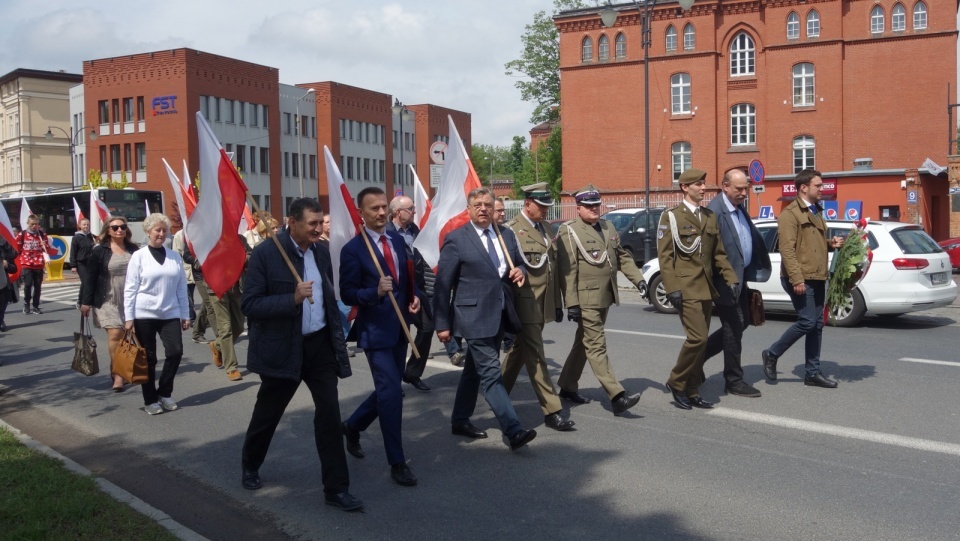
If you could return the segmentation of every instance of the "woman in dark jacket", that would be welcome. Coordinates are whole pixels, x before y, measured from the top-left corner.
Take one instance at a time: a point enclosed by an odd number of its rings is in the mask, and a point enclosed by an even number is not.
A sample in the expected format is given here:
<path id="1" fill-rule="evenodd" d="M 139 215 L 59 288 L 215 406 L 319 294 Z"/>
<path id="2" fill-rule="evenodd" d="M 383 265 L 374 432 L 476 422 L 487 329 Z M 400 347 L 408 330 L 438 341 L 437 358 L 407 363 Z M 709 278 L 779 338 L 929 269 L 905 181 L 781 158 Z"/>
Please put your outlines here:
<path id="1" fill-rule="evenodd" d="M 18 253 L 16 249 L 4 238 L 0 236 L 0 332 L 5 332 L 7 328 L 4 322 L 4 317 L 5 311 L 9 302 L 16 302 L 16 285 L 11 283 L 8 278 L 8 274 L 15 274 L 17 265 L 16 260 Z"/>
<path id="2" fill-rule="evenodd" d="M 114 392 L 124 391 L 124 381 L 121 376 L 114 374 L 112 370 L 113 353 L 124 336 L 123 292 L 127 268 L 131 254 L 138 250 L 138 246 L 131 241 L 132 234 L 124 217 L 114 216 L 108 219 L 100 235 L 98 244 L 94 247 L 85 266 L 85 274 L 81 281 L 88 286 L 82 288 L 81 309 L 82 316 L 87 316 L 93 306 L 94 325 L 105 330 L 108 337 L 108 351 L 111 361 L 111 374 Z"/>

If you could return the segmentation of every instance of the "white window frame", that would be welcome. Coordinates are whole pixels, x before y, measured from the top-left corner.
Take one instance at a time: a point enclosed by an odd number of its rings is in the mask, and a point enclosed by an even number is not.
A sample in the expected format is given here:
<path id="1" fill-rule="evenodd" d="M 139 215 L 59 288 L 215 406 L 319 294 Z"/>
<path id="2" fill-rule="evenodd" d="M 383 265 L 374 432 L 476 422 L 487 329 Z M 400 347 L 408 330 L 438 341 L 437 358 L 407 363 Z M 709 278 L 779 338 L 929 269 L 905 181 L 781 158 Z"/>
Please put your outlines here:
<path id="1" fill-rule="evenodd" d="M 871 34 L 879 34 L 883 33 L 885 24 L 885 15 L 882 6 L 875 6 L 871 11 L 870 18 L 870 28 Z"/>
<path id="2" fill-rule="evenodd" d="M 894 4 L 891 14 L 891 30 L 895 32 L 902 32 L 906 30 L 906 12 L 905 7 L 900 3 Z"/>
<path id="3" fill-rule="evenodd" d="M 581 41 L 581 63 L 591 63 L 593 60 L 593 42 L 591 37 L 587 36 Z"/>
<path id="4" fill-rule="evenodd" d="M 919 1 L 913 6 L 913 30 L 922 30 L 927 28 L 927 8 L 925 2 Z"/>
<path id="5" fill-rule="evenodd" d="M 793 66 L 792 71 L 793 107 L 807 107 L 815 105 L 815 66 L 811 63 L 799 63 Z"/>
<path id="6" fill-rule="evenodd" d="M 730 75 L 734 77 L 755 75 L 755 43 L 751 36 L 746 32 L 740 32 L 734 38 L 730 46 Z"/>
<path id="7" fill-rule="evenodd" d="M 683 32 L 683 40 L 684 50 L 694 50 L 696 46 L 696 32 L 691 22 L 685 25 Z"/>
<path id="8" fill-rule="evenodd" d="M 673 115 L 691 114 L 691 76 L 687 73 L 678 73 L 671 76 L 671 110 Z"/>
<path id="9" fill-rule="evenodd" d="M 800 36 L 800 27 L 799 16 L 795 11 L 791 11 L 787 18 L 786 33 L 786 38 L 789 40 L 798 40 Z"/>
<path id="10" fill-rule="evenodd" d="M 820 36 L 821 27 L 819 14 L 816 10 L 812 10 L 807 14 L 806 23 L 806 32 L 807 38 L 816 38 Z"/>
<path id="11" fill-rule="evenodd" d="M 605 35 L 601 35 L 598 40 L 598 61 L 603 62 L 609 61 L 610 57 L 610 47 L 609 38 Z"/>
<path id="12" fill-rule="evenodd" d="M 687 169 L 692 166 L 692 147 L 690 143 L 686 141 L 680 141 L 675 143 L 671 146 L 672 164 L 673 182 L 677 183 L 681 174 Z"/>
<path id="13" fill-rule="evenodd" d="M 677 30 L 673 25 L 669 25 L 665 33 L 665 47 L 667 52 L 671 52 L 676 51 L 677 47 Z"/>
<path id="14" fill-rule="evenodd" d="M 615 58 L 620 59 L 626 58 L 626 38 L 625 34 L 621 32 L 622 33 L 618 33 L 615 39 Z"/>
<path id="15" fill-rule="evenodd" d="M 804 135 L 794 138 L 793 143 L 793 163 L 794 175 L 805 169 L 815 169 L 815 140 L 813 136 Z"/>
<path id="16" fill-rule="evenodd" d="M 754 146 L 756 143 L 756 111 L 754 105 L 749 103 L 741 103 L 735 105 L 731 108 L 730 121 L 731 146 Z"/>

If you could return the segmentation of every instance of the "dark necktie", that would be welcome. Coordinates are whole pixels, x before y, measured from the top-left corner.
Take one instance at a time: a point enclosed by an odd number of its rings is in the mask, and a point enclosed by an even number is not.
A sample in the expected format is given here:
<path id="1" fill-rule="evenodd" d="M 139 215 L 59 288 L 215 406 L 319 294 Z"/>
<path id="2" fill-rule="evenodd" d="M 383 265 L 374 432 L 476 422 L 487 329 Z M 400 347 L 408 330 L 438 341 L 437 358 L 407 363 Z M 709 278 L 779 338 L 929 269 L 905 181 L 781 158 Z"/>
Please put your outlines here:
<path id="1" fill-rule="evenodd" d="M 484 234 L 486 237 L 487 245 L 489 256 L 494 267 L 499 272 L 500 261 L 494 245 L 494 241 L 490 229 L 485 229 Z"/>
<path id="2" fill-rule="evenodd" d="M 543 238 L 546 239 L 546 237 L 545 232 L 541 223 L 537 222 L 535 225 L 535 227 L 540 233 Z"/>
<path id="3" fill-rule="evenodd" d="M 384 259 L 386 260 L 390 273 L 392 278 L 396 280 L 398 279 L 396 267 L 394 262 L 393 255 L 387 235 L 381 235 L 380 237 Z"/>

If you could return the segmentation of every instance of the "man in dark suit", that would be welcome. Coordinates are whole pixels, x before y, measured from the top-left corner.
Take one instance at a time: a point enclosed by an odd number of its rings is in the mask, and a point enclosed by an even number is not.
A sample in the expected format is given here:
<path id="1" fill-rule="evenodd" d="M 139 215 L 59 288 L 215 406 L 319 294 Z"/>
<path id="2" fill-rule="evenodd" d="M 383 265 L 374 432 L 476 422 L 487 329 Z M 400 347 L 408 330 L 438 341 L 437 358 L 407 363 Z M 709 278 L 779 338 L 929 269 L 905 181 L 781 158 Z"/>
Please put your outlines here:
<path id="1" fill-rule="evenodd" d="M 73 238 L 71 243 L 69 261 L 73 271 L 80 279 L 80 287 L 78 293 L 78 299 L 77 306 L 80 307 L 80 300 L 83 296 L 84 282 L 84 278 L 87 274 L 85 269 L 91 252 L 96 243 L 94 236 L 90 230 L 90 221 L 83 217 L 77 224 L 78 229 Z"/>
<path id="2" fill-rule="evenodd" d="M 261 376 L 261 385 L 242 449 L 242 486 L 253 491 L 263 486 L 258 471 L 264 460 L 274 433 L 286 407 L 302 381 L 307 384 L 315 404 L 314 428 L 326 503 L 350 512 L 362 508 L 363 502 L 348 492 L 349 478 L 340 425 L 337 378 L 348 377 L 351 373 L 332 282 L 332 267 L 329 252 L 318 243 L 323 212 L 318 202 L 308 197 L 292 201 L 287 229 L 277 237 L 303 282 L 298 284 L 274 242 L 263 242 L 253 251 L 248 266 L 241 307 L 249 322 L 248 370 Z"/>
<path id="3" fill-rule="evenodd" d="M 340 295 L 343 303 L 359 308 L 350 335 L 356 336 L 358 345 L 365 353 L 372 373 L 375 389 L 342 426 L 347 443 L 347 451 L 359 459 L 365 456 L 360 444 L 360 434 L 378 417 L 392 479 L 401 486 L 414 486 L 418 481 L 407 465 L 401 439 L 402 405 L 401 383 L 408 344 L 404 327 L 409 326 L 410 315 L 417 313 L 421 307 L 409 268 L 405 242 L 399 234 L 386 231 L 388 203 L 383 189 L 371 187 L 361 190 L 357 196 L 357 205 L 364 223 L 364 232 L 348 241 L 341 251 Z M 391 292 L 404 315 L 401 321 L 388 297 Z M 371 254 L 371 249 L 379 263 L 379 270 Z"/>
<path id="4" fill-rule="evenodd" d="M 744 172 L 733 168 L 724 175 L 721 185 L 722 192 L 711 200 L 707 207 L 717 215 L 721 239 L 729 262 L 733 268 L 741 285 L 749 281 L 764 282 L 770 278 L 771 264 L 768 252 L 760 234 L 743 206 L 749 192 L 749 182 Z M 714 303 L 722 326 L 708 337 L 706 349 L 707 360 L 722 351 L 724 356 L 724 375 L 726 391 L 730 394 L 748 397 L 761 397 L 761 391 L 744 382 L 741 362 L 742 334 L 749 321 L 749 293 L 745 286 L 741 286 L 738 298 L 733 293 L 716 267 L 712 277 L 719 296 Z"/>
<path id="5" fill-rule="evenodd" d="M 535 439 L 536 431 L 522 428 L 502 380 L 499 353 L 505 327 L 505 311 L 513 309 L 513 283 L 518 287 L 524 284 L 525 274 L 514 234 L 509 228 L 500 229 L 502 244 L 492 223 L 494 216 L 494 197 L 488 188 L 476 188 L 467 197 L 470 222 L 448 233 L 441 248 L 434 294 L 435 327 L 440 341 L 446 344 L 455 334 L 466 341 L 467 355 L 456 395 L 452 417 L 452 434 L 475 438 L 486 438 L 488 434 L 471 423 L 470 418 L 474 412 L 481 384 L 488 404 L 493 411 L 513 451 Z M 506 254 L 516 267 L 510 268 Z"/>

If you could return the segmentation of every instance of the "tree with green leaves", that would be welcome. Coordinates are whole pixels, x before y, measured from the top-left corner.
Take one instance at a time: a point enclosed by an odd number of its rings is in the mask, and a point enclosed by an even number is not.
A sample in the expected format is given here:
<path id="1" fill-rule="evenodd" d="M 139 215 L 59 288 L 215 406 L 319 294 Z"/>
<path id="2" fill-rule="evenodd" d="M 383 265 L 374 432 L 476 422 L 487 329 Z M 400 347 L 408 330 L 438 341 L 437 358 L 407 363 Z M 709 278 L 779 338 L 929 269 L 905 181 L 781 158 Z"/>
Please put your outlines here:
<path id="1" fill-rule="evenodd" d="M 489 186 L 491 181 L 491 173 L 494 177 L 501 178 L 510 178 L 512 174 L 510 148 L 505 146 L 497 146 L 481 144 L 473 144 L 471 150 L 471 160 L 477 173 L 483 185 Z"/>
<path id="2" fill-rule="evenodd" d="M 557 119 L 559 115 L 560 93 L 559 56 L 559 33 L 551 17 L 562 11 L 586 7 L 581 0 L 554 0 L 554 12 L 548 16 L 544 10 L 536 13 L 532 24 L 526 25 L 524 34 L 520 37 L 524 48 L 520 58 L 508 62 L 505 66 L 507 76 L 519 74 L 527 78 L 515 83 L 524 101 L 531 101 L 537 104 L 529 120 L 535 124 Z"/>
<path id="3" fill-rule="evenodd" d="M 560 126 L 554 128 L 548 138 L 534 142 L 534 149 L 523 149 L 520 167 L 514 177 L 514 196 L 518 198 L 523 197 L 522 187 L 545 181 L 549 186 L 553 197 L 558 200 L 562 185 L 562 138 Z M 523 137 L 515 137 L 515 143 L 518 138 L 523 142 Z"/>
<path id="4" fill-rule="evenodd" d="M 119 189 L 123 189 L 129 186 L 130 184 L 125 171 L 121 171 L 121 176 L 120 180 L 115 181 L 108 177 L 104 177 L 100 171 L 91 168 L 88 173 L 87 181 L 82 189 L 89 190 L 97 188 Z"/>

